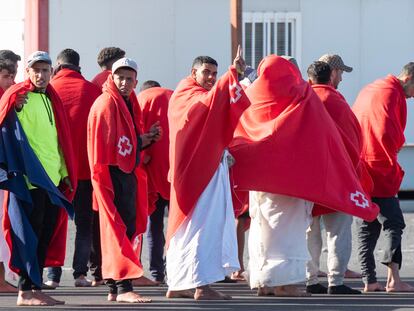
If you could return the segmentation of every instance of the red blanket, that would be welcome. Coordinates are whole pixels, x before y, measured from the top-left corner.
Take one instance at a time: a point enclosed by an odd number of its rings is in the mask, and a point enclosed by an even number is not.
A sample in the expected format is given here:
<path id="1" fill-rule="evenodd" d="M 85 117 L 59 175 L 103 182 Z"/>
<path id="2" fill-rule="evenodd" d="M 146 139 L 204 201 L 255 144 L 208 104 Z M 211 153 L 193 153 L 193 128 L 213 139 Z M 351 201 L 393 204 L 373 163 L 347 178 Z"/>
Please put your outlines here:
<path id="1" fill-rule="evenodd" d="M 150 161 L 145 165 L 143 166 L 147 173 L 148 177 L 149 213 L 150 215 L 155 209 L 155 203 L 158 198 L 159 193 L 163 199 L 169 200 L 170 196 L 170 184 L 167 177 L 169 169 L 169 139 L 168 110 L 168 103 L 173 91 L 171 90 L 159 87 L 154 87 L 142 91 L 138 96 L 138 101 L 142 110 L 144 131 L 146 133 L 155 122 L 159 121 L 163 131 L 162 139 L 145 150 L 145 155 L 150 157 Z"/>
<path id="2" fill-rule="evenodd" d="M 362 143 L 362 133 L 357 119 L 343 96 L 331 86 L 322 84 L 316 84 L 311 86 L 320 99 L 337 126 L 345 145 L 346 149 L 357 172 L 363 187 L 367 193 L 370 193 L 372 189 L 372 180 L 367 172 L 363 161 L 361 161 Z M 334 212 L 334 211 L 322 206 L 316 204 L 313 209 L 313 215 L 315 216 L 329 212 Z"/>
<path id="3" fill-rule="evenodd" d="M 374 183 L 374 188 L 372 194 L 373 197 L 394 197 L 398 192 L 404 173 L 398 163 L 397 154 L 405 142 L 404 131 L 406 125 L 407 111 L 405 93 L 399 81 L 396 77 L 390 75 L 385 78 L 374 82 L 365 87 L 359 94 L 353 107 L 352 108 L 361 126 L 364 139 L 363 153 L 362 155 Z"/>
<path id="4" fill-rule="evenodd" d="M 139 278 L 143 273 L 142 266 L 139 258 L 138 247 L 138 235 L 145 232 L 147 219 L 147 199 L 140 196 L 147 191 L 146 187 L 145 172 L 140 168 L 135 169 L 137 148 L 137 132 L 141 132 L 140 122 L 142 115 L 134 92 L 129 98 L 133 106 L 133 119 L 123 99 L 115 85 L 110 74 L 104 86 L 102 95 L 98 97 L 91 109 L 88 120 L 88 135 L 87 139 L 88 155 L 92 176 L 94 209 L 99 211 L 102 255 L 102 274 L 105 279 L 110 278 L 117 280 Z M 126 235 L 126 228 L 113 202 L 114 198 L 114 191 L 108 166 L 116 166 L 124 172 L 129 173 L 135 171 L 138 182 L 136 232 L 130 241 Z"/>
<path id="5" fill-rule="evenodd" d="M 111 75 L 111 70 L 104 70 L 97 74 L 91 81 L 94 84 L 101 90 L 109 75 Z"/>
<path id="6" fill-rule="evenodd" d="M 234 130 L 242 113 L 250 104 L 242 88 L 238 82 L 236 69 L 232 66 L 226 74 L 218 80 L 215 86 L 209 91 L 203 88 L 191 77 L 182 80 L 173 94 L 170 100 L 168 115 L 170 130 L 170 179 L 171 183 L 170 210 L 168 222 L 167 240 L 169 240 L 186 218 L 189 217 L 198 199 L 213 176 L 219 165 L 224 150 L 232 140 Z"/>
<path id="7" fill-rule="evenodd" d="M 303 80 L 298 69 L 288 61 L 280 57 L 273 55 L 265 58 L 258 67 L 258 79 L 245 92 L 253 104 L 242 116 L 230 151 L 237 160 L 232 170 L 235 187 L 240 190 L 254 190 L 282 194 L 305 199 L 370 221 L 376 218 L 379 208 L 370 201 L 370 197 L 363 189 L 336 126 L 323 105 L 308 83 Z"/>
<path id="8" fill-rule="evenodd" d="M 67 69 L 61 69 L 54 77 L 51 82 L 52 85 L 61 99 L 67 116 L 71 126 L 72 142 L 75 158 L 76 168 L 78 180 L 90 180 L 90 172 L 87 154 L 86 140 L 87 128 L 87 121 L 90 109 L 95 100 L 101 93 L 100 89 L 90 82 L 84 79 L 84 77 L 79 73 L 73 70 Z"/>
<path id="9" fill-rule="evenodd" d="M 49 84 L 45 92 L 49 97 L 52 103 L 58 136 L 59 145 L 62 151 L 70 180 L 73 188 L 73 192 L 70 191 L 66 184 L 61 183 L 58 188 L 71 202 L 75 193 L 77 185 L 77 180 L 73 149 L 70 138 L 71 134 L 69 124 L 65 115 L 62 103 L 54 88 Z M 49 246 L 45 263 L 45 267 L 63 266 L 66 252 L 67 220 L 67 212 L 61 207 L 55 229 L 51 240 Z M 34 90 L 34 85 L 29 80 L 13 85 L 5 92 L 0 101 L 0 124 L 4 119 L 11 109 L 14 109 L 15 101 L 17 95 L 26 93 Z M 4 232 L 7 243 L 11 247 L 11 229 L 7 211 L 8 192 L 5 192 L 4 204 L 6 205 L 4 217 Z"/>

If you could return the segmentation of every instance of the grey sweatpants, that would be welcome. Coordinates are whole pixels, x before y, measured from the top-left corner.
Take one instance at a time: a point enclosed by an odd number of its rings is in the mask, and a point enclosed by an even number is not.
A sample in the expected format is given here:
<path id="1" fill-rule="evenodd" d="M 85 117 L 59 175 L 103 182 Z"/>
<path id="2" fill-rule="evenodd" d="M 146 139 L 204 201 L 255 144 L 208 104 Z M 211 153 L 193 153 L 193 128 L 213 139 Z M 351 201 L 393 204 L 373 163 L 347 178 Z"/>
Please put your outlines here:
<path id="1" fill-rule="evenodd" d="M 307 232 L 307 240 L 309 252 L 312 258 L 307 264 L 307 285 L 313 285 L 319 283 L 318 276 L 320 258 L 322 247 L 321 229 L 320 224 L 323 221 L 327 236 L 327 240 L 328 258 L 327 262 L 328 272 L 328 282 L 329 286 L 338 286 L 343 284 L 344 276 L 351 255 L 352 245 L 352 239 L 351 228 L 353 217 L 344 213 L 336 212 L 334 213 L 326 214 L 321 216 L 313 217 L 313 221 Z"/>

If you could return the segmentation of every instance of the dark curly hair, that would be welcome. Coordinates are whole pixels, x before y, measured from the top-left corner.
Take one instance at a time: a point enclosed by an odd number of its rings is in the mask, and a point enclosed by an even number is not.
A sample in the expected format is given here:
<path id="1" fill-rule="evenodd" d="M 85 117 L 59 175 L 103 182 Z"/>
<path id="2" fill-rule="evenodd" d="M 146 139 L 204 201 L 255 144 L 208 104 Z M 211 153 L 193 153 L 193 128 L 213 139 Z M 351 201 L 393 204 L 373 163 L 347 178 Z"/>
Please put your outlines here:
<path id="1" fill-rule="evenodd" d="M 109 69 L 110 65 L 117 60 L 122 58 L 125 57 L 125 51 L 117 47 L 107 47 L 102 49 L 99 53 L 97 58 L 97 62 L 100 67 L 106 67 Z"/>

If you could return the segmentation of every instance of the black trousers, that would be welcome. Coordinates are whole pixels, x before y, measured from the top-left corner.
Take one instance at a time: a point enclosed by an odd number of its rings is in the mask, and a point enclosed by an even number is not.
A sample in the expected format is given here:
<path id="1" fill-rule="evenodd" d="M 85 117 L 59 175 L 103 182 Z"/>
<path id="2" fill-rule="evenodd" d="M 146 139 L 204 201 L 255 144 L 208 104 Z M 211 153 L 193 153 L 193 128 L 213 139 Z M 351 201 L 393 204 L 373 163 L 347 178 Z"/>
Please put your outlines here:
<path id="1" fill-rule="evenodd" d="M 53 205 L 50 201 L 47 192 L 42 189 L 34 189 L 30 191 L 33 203 L 33 209 L 28 217 L 29 221 L 38 240 L 37 253 L 39 274 L 42 276 L 44 266 L 48 248 L 55 228 L 60 207 Z M 34 289 L 40 289 L 39 287 L 34 285 L 34 284 L 26 272 L 20 272 L 19 277 L 18 286 L 19 290 L 26 291 Z"/>
<path id="2" fill-rule="evenodd" d="M 93 210 L 93 229 L 92 244 L 90 256 L 90 267 L 91 275 L 94 277 L 95 281 L 102 281 L 102 268 L 101 270 L 102 262 L 101 247 L 100 236 L 99 213 Z"/>
<path id="3" fill-rule="evenodd" d="M 156 208 L 154 212 L 150 216 L 149 228 L 147 233 L 147 237 L 149 250 L 150 271 L 152 276 L 155 280 L 160 282 L 164 282 L 165 276 L 165 266 L 164 249 L 165 245 L 164 228 L 164 216 L 165 208 L 169 206 L 169 201 L 164 199 L 160 195 L 156 203 Z"/>
<path id="4" fill-rule="evenodd" d="M 137 181 L 134 173 L 125 173 L 115 166 L 110 166 L 109 169 L 114 191 L 114 203 L 120 216 L 126 227 L 126 234 L 130 240 L 136 231 L 136 205 Z M 109 288 L 110 293 L 115 294 L 120 294 L 132 291 L 132 280 L 117 280 L 109 279 L 105 281 Z"/>
<path id="5" fill-rule="evenodd" d="M 384 232 L 385 244 L 384 251 L 384 255 L 381 261 L 385 266 L 391 263 L 397 263 L 401 269 L 402 262 L 401 243 L 403 230 L 405 226 L 404 218 L 399 203 L 399 199 L 395 197 L 387 198 L 372 198 L 372 201 L 380 207 L 380 212 L 376 220 L 370 223 L 359 219 L 357 220 L 358 234 L 358 254 L 364 283 L 369 284 L 377 282 L 375 267 L 374 251 L 382 228 Z"/>

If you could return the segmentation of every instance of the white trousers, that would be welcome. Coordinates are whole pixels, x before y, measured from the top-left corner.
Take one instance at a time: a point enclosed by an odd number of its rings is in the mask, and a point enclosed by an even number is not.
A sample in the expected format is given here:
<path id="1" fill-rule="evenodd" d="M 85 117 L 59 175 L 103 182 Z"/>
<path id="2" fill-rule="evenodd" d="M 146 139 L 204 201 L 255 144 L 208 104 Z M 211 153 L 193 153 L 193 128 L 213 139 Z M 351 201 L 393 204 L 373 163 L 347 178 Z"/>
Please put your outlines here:
<path id="1" fill-rule="evenodd" d="M 279 286 L 293 284 L 305 281 L 306 277 L 305 272 L 305 268 L 306 262 L 310 259 L 307 248 L 306 239 L 306 230 L 310 223 L 313 204 L 305 200 L 292 197 L 268 193 L 251 191 L 250 194 L 250 208 L 251 224 L 249 238 L 249 255 L 250 259 L 248 269 L 250 288 Z"/>
<path id="2" fill-rule="evenodd" d="M 166 256 L 167 283 L 170 290 L 184 290 L 210 284 L 224 279 L 229 274 L 240 269 L 237 250 L 237 242 L 235 220 L 231 196 L 227 158 L 226 160 L 227 150 L 215 174 L 200 197 L 191 216 L 182 224 L 170 241 Z"/>

